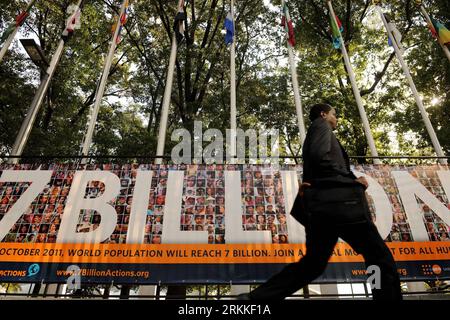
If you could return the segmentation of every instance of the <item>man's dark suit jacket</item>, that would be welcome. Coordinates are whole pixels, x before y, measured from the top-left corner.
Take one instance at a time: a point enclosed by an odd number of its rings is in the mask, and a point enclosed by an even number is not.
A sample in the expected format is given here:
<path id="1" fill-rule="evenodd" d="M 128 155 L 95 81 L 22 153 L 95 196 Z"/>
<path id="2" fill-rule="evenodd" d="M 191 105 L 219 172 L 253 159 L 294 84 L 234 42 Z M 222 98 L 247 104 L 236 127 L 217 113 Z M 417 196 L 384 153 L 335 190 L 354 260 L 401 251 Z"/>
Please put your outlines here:
<path id="1" fill-rule="evenodd" d="M 347 181 L 356 179 L 356 176 L 351 172 L 350 167 L 349 159 L 347 154 L 340 144 L 327 121 L 322 118 L 318 118 L 312 122 L 303 145 L 303 181 L 313 184 L 323 180 L 341 182 L 347 179 Z"/>
<path id="2" fill-rule="evenodd" d="M 354 186 L 359 183 L 355 181 L 356 177 L 350 169 L 349 159 L 347 154 L 340 144 L 327 121 L 322 118 L 318 118 L 312 122 L 303 145 L 303 182 L 307 182 L 311 184 L 313 188 L 330 188 L 342 186 Z M 301 197 L 297 196 L 290 214 L 301 223 L 306 226 L 308 222 L 309 218 L 305 208 L 306 201 Z"/>

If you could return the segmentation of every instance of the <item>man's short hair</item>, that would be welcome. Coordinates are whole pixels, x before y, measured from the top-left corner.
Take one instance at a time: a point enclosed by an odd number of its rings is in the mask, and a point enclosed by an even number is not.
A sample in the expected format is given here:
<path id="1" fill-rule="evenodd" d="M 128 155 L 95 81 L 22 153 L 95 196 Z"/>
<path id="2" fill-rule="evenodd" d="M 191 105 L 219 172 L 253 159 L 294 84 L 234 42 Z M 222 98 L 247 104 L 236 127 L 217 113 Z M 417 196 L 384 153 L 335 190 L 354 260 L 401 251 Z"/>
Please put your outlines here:
<path id="1" fill-rule="evenodd" d="M 309 118 L 312 122 L 313 121 L 319 117 L 321 116 L 321 112 L 328 112 L 333 108 L 328 104 L 323 103 L 319 103 L 314 105 L 313 105 L 310 110 Z"/>

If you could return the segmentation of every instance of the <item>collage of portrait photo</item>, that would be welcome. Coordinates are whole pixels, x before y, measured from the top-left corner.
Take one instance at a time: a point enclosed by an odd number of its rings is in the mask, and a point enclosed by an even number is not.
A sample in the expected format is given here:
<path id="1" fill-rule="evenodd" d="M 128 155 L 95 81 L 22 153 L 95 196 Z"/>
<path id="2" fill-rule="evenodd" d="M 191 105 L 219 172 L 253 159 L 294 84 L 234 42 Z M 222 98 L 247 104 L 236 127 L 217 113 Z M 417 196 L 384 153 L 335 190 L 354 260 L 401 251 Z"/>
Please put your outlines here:
<path id="1" fill-rule="evenodd" d="M 205 165 L 103 164 L 87 165 L 69 164 L 31 165 L 26 164 L 14 165 L 2 164 L 0 170 L 12 169 L 19 170 L 53 170 L 50 182 L 44 188 L 1 241 L 6 242 L 38 243 L 43 242 L 54 243 L 57 237 L 71 185 L 76 171 L 85 170 L 99 170 L 110 171 L 120 179 L 120 194 L 110 202 L 117 214 L 117 224 L 111 236 L 103 243 L 125 243 L 130 219 L 136 177 L 139 170 L 152 171 L 152 177 L 146 217 L 144 244 L 161 244 L 167 192 L 167 182 L 170 169 L 184 171 L 183 192 L 180 215 L 180 231 L 207 231 L 209 244 L 219 244 L 226 243 L 225 230 L 225 170 L 241 171 L 242 228 L 246 231 L 271 231 L 272 243 L 289 243 L 289 235 L 287 225 L 287 215 L 280 172 L 284 170 L 289 171 L 296 171 L 300 184 L 302 176 L 302 166 L 288 165 L 275 168 L 268 165 Z M 357 165 L 354 169 L 370 176 L 382 185 L 391 203 L 393 223 L 392 229 L 386 241 L 414 241 L 408 219 L 400 199 L 398 190 L 390 170 L 406 170 L 417 179 L 444 205 L 450 209 L 450 205 L 433 166 L 383 166 Z M 417 205 L 423 217 L 423 221 L 431 241 L 449 241 L 449 227 L 427 205 L 417 198 Z M 0 221 L 29 186 L 31 182 L 0 182 Z M 94 210 L 80 210 L 76 232 L 90 232 L 96 230 L 101 222 L 101 215 Z M 85 198 L 96 198 L 104 192 L 106 186 L 98 181 L 91 181 L 86 185 Z M 376 221 L 373 199 L 367 194 L 373 220 Z"/>
<path id="2" fill-rule="evenodd" d="M 414 177 L 444 205 L 450 209 L 450 204 L 440 183 L 436 173 L 439 169 L 434 166 L 408 166 L 404 165 L 388 166 L 384 166 L 358 165 L 355 169 L 372 177 L 381 185 L 388 196 L 392 209 L 393 220 L 392 229 L 386 241 L 401 242 L 414 241 L 413 235 L 408 220 L 408 218 L 400 198 L 398 188 L 391 173 L 392 170 L 406 171 Z M 445 241 L 449 240 L 449 228 L 436 213 L 431 210 L 428 205 L 424 204 L 422 200 L 416 196 L 418 211 L 422 213 L 423 222 L 427 230 L 430 241 Z M 372 213 L 372 217 L 375 221 L 376 217 L 373 202 L 368 195 L 369 204 Z"/>

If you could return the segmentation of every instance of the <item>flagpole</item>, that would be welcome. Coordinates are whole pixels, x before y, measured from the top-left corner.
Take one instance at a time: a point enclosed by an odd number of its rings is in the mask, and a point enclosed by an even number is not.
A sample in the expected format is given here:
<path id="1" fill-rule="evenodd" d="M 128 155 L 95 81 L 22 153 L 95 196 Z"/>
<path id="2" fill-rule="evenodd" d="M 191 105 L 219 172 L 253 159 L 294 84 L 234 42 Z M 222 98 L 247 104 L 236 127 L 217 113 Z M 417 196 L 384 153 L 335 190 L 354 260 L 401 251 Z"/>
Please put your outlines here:
<path id="1" fill-rule="evenodd" d="M 299 89 L 296 66 L 295 62 L 293 49 L 287 40 L 287 44 L 289 59 L 291 73 L 292 83 L 294 95 L 294 100 L 296 108 L 297 118 L 300 136 L 301 141 L 302 145 L 306 137 L 306 133 L 303 115 L 302 108 L 302 104 Z M 286 23 L 290 20 L 290 16 L 289 12 L 286 12 Z M 285 0 L 282 0 L 282 9 L 285 4 Z"/>
<path id="2" fill-rule="evenodd" d="M 5 42 L 3 46 L 0 51 L 0 63 L 2 60 L 9 48 L 17 33 L 18 33 L 19 27 L 16 27 L 15 29 L 9 36 Z"/>
<path id="3" fill-rule="evenodd" d="M 39 110 L 48 88 L 50 82 L 54 74 L 57 65 L 61 57 L 65 43 L 65 39 L 61 39 L 51 61 L 49 66 L 44 74 L 39 87 L 36 93 L 25 118 L 23 122 L 12 149 L 11 155 L 16 156 L 21 156 L 28 139 Z M 75 8 L 73 16 L 75 15 L 84 0 L 80 0 Z M 10 158 L 8 162 L 14 164 L 18 163 L 19 158 Z"/>
<path id="4" fill-rule="evenodd" d="M 165 90 L 163 98 L 162 109 L 160 123 L 158 138 L 157 149 L 156 155 L 160 157 L 164 156 L 165 141 L 167 128 L 168 116 L 172 90 L 174 71 L 176 59 L 177 49 L 177 43 L 176 36 L 177 35 L 173 34 L 171 52 L 169 60 Z M 178 12 L 183 5 L 183 0 L 179 0 L 178 7 Z M 162 158 L 156 158 L 155 163 L 160 165 L 162 162 Z"/>
<path id="5" fill-rule="evenodd" d="M 371 153 L 372 157 L 378 157 L 378 155 L 373 137 L 370 128 L 369 122 L 363 105 L 361 96 L 356 82 L 356 78 L 352 68 L 344 42 L 340 30 L 338 30 L 341 44 L 341 49 L 344 60 L 346 66 L 347 72 L 351 82 L 352 88 L 359 111 L 366 137 Z M 327 0 L 330 12 L 332 16 L 334 23 L 336 23 L 336 17 L 330 0 Z M 374 164 L 378 165 L 382 163 L 379 158 L 374 158 Z"/>
<path id="6" fill-rule="evenodd" d="M 231 157 L 232 159 L 237 156 L 236 143 L 237 118 L 236 99 L 236 75 L 235 58 L 236 54 L 235 52 L 236 46 L 235 42 L 236 38 L 235 28 L 234 7 L 234 0 L 231 0 L 231 16 L 233 23 L 234 32 L 233 33 L 234 38 L 231 44 L 230 55 L 230 118 L 231 140 Z"/>
<path id="7" fill-rule="evenodd" d="M 17 25 L 13 32 L 9 35 L 7 39 L 3 45 L 0 51 L 0 63 L 8 50 L 18 31 L 21 25 Z M 26 12 L 29 10 L 36 0 L 30 0 L 24 12 Z"/>
<path id="8" fill-rule="evenodd" d="M 398 60 L 400 64 L 407 79 L 416 102 L 427 130 L 429 134 L 434 148 L 437 156 L 441 157 L 445 156 L 443 152 L 440 144 L 428 116 L 413 80 L 406 62 L 401 54 L 398 46 L 392 34 L 388 24 L 381 9 L 380 5 L 375 5 L 376 9 L 380 15 L 382 21 L 387 31 L 388 35 L 391 40 L 393 46 Z M 444 158 L 438 160 L 442 164 L 446 164 L 448 161 Z"/>
<path id="9" fill-rule="evenodd" d="M 121 18 L 125 11 L 126 4 L 128 0 L 124 0 L 122 4 L 118 18 L 116 27 L 111 43 L 109 51 L 104 67 L 99 86 L 97 88 L 94 105 L 92 111 L 86 135 L 83 143 L 82 154 L 83 156 L 87 156 L 92 142 L 95 126 L 97 119 L 99 111 L 102 98 L 104 94 L 109 73 L 112 63 L 117 45 L 117 39 L 119 35 L 121 22 Z M 81 163 L 83 164 L 87 162 L 87 158 L 82 158 Z"/>
<path id="10" fill-rule="evenodd" d="M 420 5 L 420 9 L 426 20 L 429 25 L 433 26 L 433 24 L 428 14 L 423 5 Z M 438 37 L 437 41 L 443 50 L 445 54 L 449 61 L 450 61 L 450 52 L 446 45 L 442 44 Z M 439 38 L 439 35 L 438 36 Z"/>

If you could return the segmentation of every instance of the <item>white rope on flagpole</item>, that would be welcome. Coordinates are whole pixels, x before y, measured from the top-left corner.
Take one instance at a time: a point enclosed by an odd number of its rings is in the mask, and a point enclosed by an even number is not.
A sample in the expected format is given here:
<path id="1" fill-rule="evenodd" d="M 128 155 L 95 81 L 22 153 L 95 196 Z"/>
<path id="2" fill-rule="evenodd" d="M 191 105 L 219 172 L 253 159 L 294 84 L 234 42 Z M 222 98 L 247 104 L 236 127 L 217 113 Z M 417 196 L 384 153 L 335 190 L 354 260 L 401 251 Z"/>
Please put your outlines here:
<path id="1" fill-rule="evenodd" d="M 44 75 L 40 85 L 36 93 L 25 118 L 23 122 L 12 149 L 11 155 L 19 156 L 21 155 L 26 144 L 37 116 L 39 110 L 48 88 L 50 82 L 54 74 L 55 70 L 63 52 L 65 41 L 61 39 L 49 65 Z M 79 1 L 75 8 L 73 16 L 74 18 L 83 0 L 79 0 Z M 19 158 L 10 158 L 8 162 L 14 164 L 18 163 Z M 67 27 L 70 22 L 69 21 L 66 27 Z"/>
<path id="2" fill-rule="evenodd" d="M 82 154 L 83 156 L 87 156 L 92 142 L 95 127 L 99 111 L 102 98 L 104 94 L 109 73 L 112 63 L 117 45 L 117 39 L 119 35 L 121 23 L 121 18 L 124 13 L 126 8 L 126 4 L 128 0 L 124 0 L 121 7 L 120 12 L 118 17 L 114 34 L 112 38 L 110 47 L 109 51 L 104 67 L 100 82 L 96 92 L 95 100 L 86 135 L 83 143 Z M 86 164 L 87 158 L 83 158 L 81 161 L 82 164 Z"/>
<path id="3" fill-rule="evenodd" d="M 423 14 L 426 20 L 429 25 L 433 26 L 433 24 L 428 14 L 423 5 L 420 6 L 421 11 Z M 438 38 L 437 41 L 443 50 L 445 54 L 449 61 L 450 61 L 450 52 L 446 45 L 442 44 L 440 40 Z"/>
<path id="4" fill-rule="evenodd" d="M 292 83 L 294 95 L 294 100 L 296 108 L 297 118 L 299 131 L 300 135 L 301 143 L 302 145 L 306 137 L 306 133 L 303 115 L 301 97 L 300 97 L 298 81 L 297 76 L 297 70 L 295 62 L 294 53 L 292 47 L 287 40 L 287 44 L 289 59 L 290 69 L 291 73 Z M 290 17 L 289 13 L 286 13 L 286 23 L 290 21 Z M 282 0 L 282 5 L 281 3 L 282 9 L 285 4 L 285 0 Z"/>
<path id="5" fill-rule="evenodd" d="M 8 50 L 11 44 L 19 30 L 20 26 L 16 26 L 16 27 L 14 30 L 8 37 L 0 51 L 0 63 Z M 35 0 L 30 0 L 26 7 L 25 11 L 27 11 L 33 3 L 34 1 Z"/>
<path id="6" fill-rule="evenodd" d="M 407 79 L 416 102 L 427 130 L 429 134 L 434 148 L 437 156 L 441 157 L 445 156 L 443 152 L 440 144 L 428 116 L 413 80 L 408 67 L 393 36 L 389 26 L 382 11 L 380 5 L 375 6 L 379 14 L 390 39 L 394 48 L 397 58 L 400 64 Z M 438 160 L 442 164 L 446 164 L 447 162 L 446 158 L 442 158 Z"/>
<path id="7" fill-rule="evenodd" d="M 236 139 L 237 121 L 236 93 L 236 71 L 235 60 L 236 52 L 235 54 L 236 45 L 235 20 L 234 0 L 231 0 L 231 18 L 233 22 L 233 26 L 234 30 L 233 35 L 233 40 L 231 44 L 230 55 L 230 119 L 231 139 L 230 143 L 231 153 L 231 158 L 234 159 L 237 155 Z"/>
<path id="8" fill-rule="evenodd" d="M 338 29 L 341 45 L 340 45 L 347 71 L 349 77 L 351 82 L 352 88 L 359 111 L 366 137 L 371 153 L 372 157 L 378 157 L 378 155 L 373 137 L 370 128 L 369 122 L 363 105 L 361 96 L 356 82 L 356 78 L 351 65 L 342 35 L 338 27 Z M 336 17 L 330 0 L 328 0 L 328 4 L 330 12 L 333 20 L 336 24 Z M 374 158 L 374 164 L 378 165 L 382 163 L 378 158 Z"/>
<path id="9" fill-rule="evenodd" d="M 174 71 L 176 59 L 177 49 L 177 41 L 176 36 L 177 35 L 173 34 L 171 52 L 169 60 L 165 90 L 163 98 L 162 109 L 158 137 L 157 150 L 156 155 L 160 157 L 164 155 L 165 142 L 167 127 L 169 107 L 170 106 L 171 96 L 173 81 Z M 183 0 L 179 0 L 177 13 L 183 5 Z M 156 164 L 162 164 L 162 158 L 156 158 L 155 161 Z"/>

